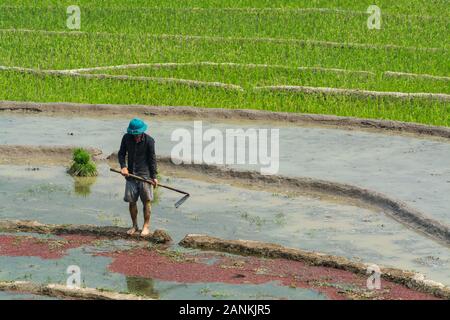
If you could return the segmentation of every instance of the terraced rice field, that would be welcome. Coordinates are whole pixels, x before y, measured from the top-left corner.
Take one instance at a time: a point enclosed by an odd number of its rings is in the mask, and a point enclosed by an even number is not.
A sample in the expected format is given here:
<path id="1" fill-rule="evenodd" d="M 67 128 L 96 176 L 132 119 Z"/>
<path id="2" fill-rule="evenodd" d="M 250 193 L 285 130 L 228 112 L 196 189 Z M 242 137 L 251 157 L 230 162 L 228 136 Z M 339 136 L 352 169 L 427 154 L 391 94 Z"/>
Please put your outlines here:
<path id="1" fill-rule="evenodd" d="M 393 4 L 388 1 L 379 2 L 382 16 L 382 28 L 369 30 L 367 26 L 367 4 L 348 1 L 200 1 L 80 1 L 81 29 L 72 31 L 66 27 L 66 9 L 71 1 L 3 1 L 0 5 L 0 67 L 0 100 L 106 103 L 241 108 L 342 115 L 416 122 L 449 126 L 450 63 L 448 30 L 450 10 L 447 1 L 398 1 Z M 400 98 L 390 94 L 375 97 L 353 91 L 336 93 L 276 90 L 265 90 L 266 86 L 293 86 L 409 93 L 430 93 L 447 95 L 444 99 L 411 96 Z M 49 73 L 42 70 L 78 70 L 71 73 Z M 121 68 L 97 68 L 123 65 Z M 10 67 L 29 68 L 25 70 Z"/>
<path id="2" fill-rule="evenodd" d="M 66 267 L 74 263 L 82 267 L 84 285 L 99 289 L 96 294 L 114 291 L 157 299 L 421 299 L 450 298 L 448 198 L 450 175 L 448 164 L 450 129 L 450 8 L 448 0 L 377 1 L 381 11 L 381 29 L 368 29 L 368 3 L 346 0 L 173 0 L 80 0 L 81 29 L 71 31 L 66 24 L 69 0 L 1 0 L 0 9 L 0 225 L 0 299 L 78 298 L 71 293 L 61 296 L 44 286 L 63 285 L 67 277 Z M 162 245 L 125 235 L 129 221 L 127 205 L 123 201 L 123 178 L 108 171 L 117 165 L 117 149 L 129 119 L 137 115 L 150 124 L 149 132 L 155 139 L 162 183 L 188 188 L 192 198 L 181 208 L 172 207 L 180 195 L 161 189 L 153 205 L 151 229 L 166 229 L 174 241 Z M 257 126 L 279 130 L 279 171 L 271 176 L 260 175 L 251 164 L 209 165 L 169 163 L 176 128 L 193 129 L 193 118 L 222 133 L 231 128 L 251 129 Z M 89 148 L 98 165 L 98 178 L 71 178 L 66 171 L 74 146 Z M 382 266 L 383 290 L 371 290 L 367 285 L 367 262 Z M 32 220 L 78 231 L 71 234 L 44 231 L 46 227 L 22 228 L 33 223 L 14 220 Z M 108 234 L 85 234 L 82 224 L 93 224 L 95 230 L 115 229 L 120 239 Z M 35 287 L 11 290 L 10 281 L 29 280 Z M 289 114 L 254 112 L 245 109 L 288 112 Z M 372 120 L 368 118 L 404 121 L 396 123 Z M 362 119 L 329 117 L 322 115 L 350 116 Z M 247 144 L 232 150 L 245 153 Z M 186 233 L 205 234 L 219 238 L 196 235 L 189 237 Z M 242 256 L 255 250 L 256 257 Z"/>

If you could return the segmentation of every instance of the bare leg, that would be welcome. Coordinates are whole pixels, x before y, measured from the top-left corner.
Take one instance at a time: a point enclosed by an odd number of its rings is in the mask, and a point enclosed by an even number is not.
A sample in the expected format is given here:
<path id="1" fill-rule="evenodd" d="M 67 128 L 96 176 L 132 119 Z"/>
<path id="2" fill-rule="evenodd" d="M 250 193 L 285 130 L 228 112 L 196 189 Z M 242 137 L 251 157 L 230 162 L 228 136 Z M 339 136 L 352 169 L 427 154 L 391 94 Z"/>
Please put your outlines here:
<path id="1" fill-rule="evenodd" d="M 132 235 L 136 232 L 138 231 L 138 227 L 137 220 L 138 211 L 137 204 L 132 202 L 130 202 L 129 205 L 129 209 L 132 222 L 132 228 L 127 231 L 127 234 Z"/>
<path id="2" fill-rule="evenodd" d="M 150 234 L 150 225 L 151 207 L 151 203 L 150 201 L 146 201 L 144 204 L 143 208 L 144 212 L 144 223 L 143 228 L 141 234 L 141 236 L 146 236 Z"/>

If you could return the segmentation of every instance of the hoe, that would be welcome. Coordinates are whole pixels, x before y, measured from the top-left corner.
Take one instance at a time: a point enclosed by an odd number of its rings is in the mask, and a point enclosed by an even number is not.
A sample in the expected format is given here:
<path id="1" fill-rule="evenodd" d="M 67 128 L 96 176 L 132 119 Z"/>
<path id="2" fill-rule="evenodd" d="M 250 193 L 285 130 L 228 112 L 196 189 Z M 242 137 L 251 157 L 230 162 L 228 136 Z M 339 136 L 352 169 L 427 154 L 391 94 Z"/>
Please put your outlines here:
<path id="1" fill-rule="evenodd" d="M 184 191 L 177 189 L 161 184 L 158 183 L 158 186 L 161 187 L 180 193 L 185 195 L 179 200 L 175 203 L 175 208 L 177 208 L 187 200 L 190 196 L 190 194 Z M 137 180 L 148 183 L 152 185 L 153 185 L 153 182 L 142 177 L 131 174 L 128 175 L 128 176 Z M 110 167 L 110 171 L 121 174 L 121 171 L 111 168 Z"/>

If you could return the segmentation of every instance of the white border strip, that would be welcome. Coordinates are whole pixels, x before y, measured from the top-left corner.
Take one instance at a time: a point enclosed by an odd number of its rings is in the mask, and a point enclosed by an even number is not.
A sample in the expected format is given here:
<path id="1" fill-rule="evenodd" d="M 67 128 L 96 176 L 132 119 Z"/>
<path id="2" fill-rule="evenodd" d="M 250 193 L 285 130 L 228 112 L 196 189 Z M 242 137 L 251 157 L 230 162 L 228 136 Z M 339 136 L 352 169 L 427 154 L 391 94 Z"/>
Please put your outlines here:
<path id="1" fill-rule="evenodd" d="M 142 11 L 145 10 L 158 10 L 196 12 L 208 11 L 221 12 L 239 12 L 250 13 L 273 12 L 278 12 L 289 13 L 293 12 L 300 13 L 337 13 L 353 15 L 363 15 L 367 16 L 367 11 L 337 8 L 317 7 L 160 7 L 126 6 L 120 7 L 116 6 L 104 7 L 95 7 L 82 5 L 84 9 L 115 10 L 119 11 L 128 10 Z M 410 18 L 431 20 L 448 19 L 444 16 L 434 15 L 421 15 L 405 14 L 389 12 L 384 12 L 383 15 L 387 16 L 403 18 Z M 37 7 L 29 6 L 0 5 L 0 9 L 11 9 L 15 10 L 24 9 L 34 9 Z M 60 7 L 54 6 L 46 6 L 45 9 L 60 9 Z"/>
<path id="2" fill-rule="evenodd" d="M 353 70 L 337 68 L 332 68 L 316 66 L 310 66 L 293 67 L 280 65 L 262 64 L 252 64 L 229 62 L 217 62 L 204 61 L 200 62 L 177 62 L 155 63 L 146 63 L 130 64 L 107 66 L 102 66 L 86 68 L 59 70 L 65 72 L 77 72 L 75 73 L 102 70 L 134 69 L 143 68 L 173 68 L 185 66 L 221 66 L 241 68 L 254 68 L 279 69 L 305 71 L 317 71 L 343 73 L 355 73 L 375 76 L 376 74 L 373 72 L 361 70 Z"/>
<path id="3" fill-rule="evenodd" d="M 385 97 L 405 99 L 418 98 L 430 99 L 442 101 L 446 102 L 450 100 L 450 95 L 442 93 L 426 93 L 422 92 L 416 93 L 394 92 L 384 91 L 375 91 L 355 89 L 340 88 L 320 87 L 301 86 L 279 85 L 273 86 L 265 86 L 255 87 L 254 90 L 261 91 L 274 91 L 297 92 L 309 94 L 319 93 L 322 94 L 345 95 L 351 96 L 370 97 Z"/>
<path id="4" fill-rule="evenodd" d="M 195 87 L 215 87 L 230 90 L 245 91 L 242 87 L 237 85 L 218 82 L 212 82 L 175 78 L 118 75 L 102 74 L 76 73 L 81 69 L 73 70 L 45 70 L 17 67 L 0 66 L 0 70 L 8 71 L 12 71 L 42 75 L 59 75 L 92 79 L 109 79 L 127 81 L 153 81 L 161 83 L 175 83 Z M 375 91 L 356 89 L 321 87 L 282 85 L 274 85 L 272 86 L 257 86 L 252 89 L 256 91 L 275 91 L 298 92 L 309 94 L 315 93 L 341 95 L 369 97 L 387 97 L 405 99 L 417 98 L 438 100 L 446 102 L 450 100 L 450 95 L 442 93 L 426 93 L 422 92 L 416 93 L 394 92 L 382 91 Z"/>
<path id="5" fill-rule="evenodd" d="M 231 90 L 244 91 L 244 89 L 237 85 L 229 84 L 218 82 L 210 82 L 176 78 L 134 76 L 120 75 L 98 74 L 77 73 L 72 71 L 49 70 L 31 69 L 33 68 L 14 67 L 0 66 L 0 70 L 9 71 L 14 71 L 24 73 L 28 73 L 40 75 L 58 75 L 91 79 L 109 79 L 127 81 L 141 81 L 145 82 L 152 81 L 160 83 L 173 83 L 185 85 L 193 87 L 213 87 Z"/>
<path id="6" fill-rule="evenodd" d="M 435 80 L 440 80 L 449 81 L 450 77 L 446 76 L 439 76 L 427 74 L 423 74 L 409 73 L 401 72 L 387 71 L 383 73 L 383 76 L 390 77 L 406 77 L 421 78 Z"/>
<path id="7" fill-rule="evenodd" d="M 448 48 L 426 47 L 405 46 L 390 44 L 375 44 L 348 42 L 341 42 L 306 39 L 284 38 L 273 38 L 269 37 L 265 38 L 257 37 L 233 37 L 211 36 L 188 35 L 178 34 L 154 34 L 144 33 L 140 34 L 126 33 L 96 32 L 74 31 L 60 31 L 14 28 L 10 28 L 6 29 L 0 29 L 1 33 L 9 32 L 26 33 L 37 33 L 53 35 L 67 35 L 76 36 L 92 34 L 104 36 L 127 37 L 131 36 L 142 37 L 149 37 L 161 39 L 201 40 L 222 42 L 227 41 L 263 42 L 276 43 L 290 43 L 302 45 L 313 45 L 326 47 L 347 48 L 380 49 L 392 49 L 397 50 L 402 49 L 412 51 L 424 51 L 429 52 L 446 51 L 450 50 Z"/>

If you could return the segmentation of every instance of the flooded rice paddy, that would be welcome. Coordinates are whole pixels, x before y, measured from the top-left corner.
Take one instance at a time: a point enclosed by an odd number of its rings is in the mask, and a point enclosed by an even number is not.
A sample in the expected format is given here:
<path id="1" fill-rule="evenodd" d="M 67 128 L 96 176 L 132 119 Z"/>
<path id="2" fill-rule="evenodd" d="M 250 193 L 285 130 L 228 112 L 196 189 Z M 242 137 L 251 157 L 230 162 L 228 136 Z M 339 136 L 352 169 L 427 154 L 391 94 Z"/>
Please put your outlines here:
<path id="1" fill-rule="evenodd" d="M 450 195 L 450 142 L 404 136 L 398 136 L 367 132 L 296 126 L 283 126 L 266 123 L 250 124 L 222 123 L 203 121 L 203 129 L 216 128 L 223 132 L 228 128 L 280 128 L 280 161 L 279 174 L 289 176 L 301 176 L 351 184 L 383 193 L 392 198 L 403 201 L 433 218 L 444 223 L 450 224 L 448 193 Z M 56 117 L 29 115 L 1 114 L 0 119 L 0 144 L 53 145 L 80 145 L 100 148 L 106 155 L 117 150 L 129 119 L 106 118 Z M 150 122 L 149 132 L 156 140 L 157 155 L 169 156 L 172 148 L 176 143 L 171 141 L 171 133 L 178 128 L 184 128 L 193 132 L 193 121 L 144 118 Z M 244 165 L 234 167 L 258 170 L 258 166 Z"/>
<path id="2" fill-rule="evenodd" d="M 328 202 L 321 199 L 245 189 L 225 184 L 221 185 L 175 176 L 166 176 L 162 173 L 164 183 L 185 189 L 191 193 L 191 198 L 177 210 L 173 206 L 180 195 L 160 188 L 157 201 L 153 204 L 152 229 L 166 229 L 177 244 L 187 233 L 206 234 L 228 239 L 259 240 L 307 250 L 323 252 L 367 262 L 420 272 L 432 279 L 450 286 L 450 252 L 447 248 L 405 227 L 380 212 L 342 203 Z M 450 144 L 443 141 L 356 131 L 277 125 L 280 130 L 280 175 L 310 177 L 356 185 L 386 194 L 392 198 L 401 200 L 443 223 L 450 223 L 448 195 L 450 191 Z M 109 172 L 107 164 L 100 164 L 98 178 L 75 179 L 66 174 L 66 168 L 59 166 L 0 165 L 0 219 L 32 219 L 43 223 L 129 226 L 128 205 L 122 200 L 124 188 L 123 178 Z M 110 269 L 113 260 L 110 256 L 94 255 L 95 251 L 122 249 L 128 245 L 126 241 L 68 249 L 66 253 L 55 260 L 34 256 L 0 256 L 0 280 L 27 280 L 42 283 L 64 283 L 67 276 L 64 268 L 71 264 L 79 264 L 83 271 L 83 279 L 89 286 L 146 295 L 162 299 L 219 299 L 223 298 L 244 299 L 270 298 L 277 299 L 326 299 L 326 295 L 318 291 L 302 288 L 291 288 L 272 281 L 256 284 L 242 284 L 218 282 L 204 282 L 186 283 L 157 278 L 125 275 Z M 29 145 L 73 145 L 99 148 L 107 155 L 117 150 L 128 119 L 66 117 L 2 114 L 0 118 L 0 144 Z M 170 140 L 171 132 L 178 128 L 193 129 L 193 121 L 147 119 L 150 123 L 150 134 L 157 140 L 157 155 L 168 156 L 175 143 Z M 204 129 L 249 128 L 256 125 L 246 124 L 203 122 Z M 23 293 L 0 292 L 0 299 L 39 299 L 44 297 Z M 243 165 L 235 167 L 255 170 L 259 167 Z M 257 124 L 262 128 L 273 128 L 272 124 Z M 185 250 L 174 244 L 172 250 Z"/>

